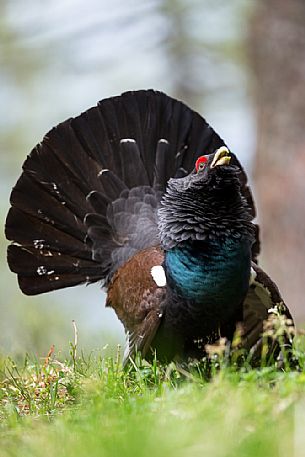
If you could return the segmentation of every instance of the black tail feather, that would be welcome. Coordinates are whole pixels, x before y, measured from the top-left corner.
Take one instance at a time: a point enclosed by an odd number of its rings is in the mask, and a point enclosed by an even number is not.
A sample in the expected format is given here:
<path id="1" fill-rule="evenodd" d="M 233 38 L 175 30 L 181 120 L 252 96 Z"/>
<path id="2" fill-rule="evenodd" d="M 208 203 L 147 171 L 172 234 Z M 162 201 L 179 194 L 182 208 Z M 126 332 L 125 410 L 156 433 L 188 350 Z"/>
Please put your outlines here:
<path id="1" fill-rule="evenodd" d="M 32 216 L 48 225 L 52 225 L 62 231 L 69 234 L 82 242 L 86 234 L 86 232 L 81 219 L 65 205 L 49 192 L 42 181 L 38 184 L 25 173 L 23 173 L 19 179 L 11 194 L 11 204 L 25 213 Z"/>
<path id="2" fill-rule="evenodd" d="M 11 270 L 17 273 L 21 289 L 28 294 L 35 294 L 83 283 L 100 280 L 107 281 L 119 266 L 139 250 L 158 243 L 158 234 L 156 210 L 169 177 L 190 173 L 198 156 L 211 153 L 225 144 L 203 118 L 183 104 L 159 92 L 149 91 L 130 92 L 99 102 L 97 107 L 90 109 L 76 118 L 67 120 L 51 130 L 39 145 L 34 148 L 23 165 L 23 172 L 11 194 L 11 207 L 6 222 L 6 237 L 14 243 L 8 248 L 8 262 Z M 251 194 L 247 186 L 247 178 L 235 156 L 232 161 L 241 168 L 241 179 L 245 196 L 255 213 Z"/>
<path id="3" fill-rule="evenodd" d="M 115 173 L 110 170 L 106 169 L 105 169 L 100 172 L 98 176 L 104 193 L 107 197 L 109 201 L 113 201 L 119 197 L 123 191 L 127 189 L 126 185 L 124 183 Z"/>
<path id="4" fill-rule="evenodd" d="M 91 191 L 88 195 L 87 197 L 87 201 L 89 201 L 91 205 L 96 212 L 100 214 L 106 214 L 108 205 L 111 202 L 109 198 L 99 192 L 95 191 Z"/>
<path id="5" fill-rule="evenodd" d="M 18 208 L 12 207 L 8 214 L 6 224 L 6 235 L 7 239 L 15 242 L 24 247 L 29 248 L 35 247 L 39 251 L 43 249 L 47 251 L 51 250 L 59 253 L 66 252 L 68 255 L 77 256 L 82 259 L 90 260 L 92 257 L 92 251 L 84 245 L 83 241 L 64 232 L 64 231 L 21 211 Z"/>
<path id="6" fill-rule="evenodd" d="M 136 182 L 138 186 L 147 185 L 149 184 L 149 180 L 140 155 L 140 151 L 138 146 L 135 140 L 131 139 L 122 139 L 120 142 L 120 151 L 122 167 L 122 179 L 128 188 L 132 188 Z"/>

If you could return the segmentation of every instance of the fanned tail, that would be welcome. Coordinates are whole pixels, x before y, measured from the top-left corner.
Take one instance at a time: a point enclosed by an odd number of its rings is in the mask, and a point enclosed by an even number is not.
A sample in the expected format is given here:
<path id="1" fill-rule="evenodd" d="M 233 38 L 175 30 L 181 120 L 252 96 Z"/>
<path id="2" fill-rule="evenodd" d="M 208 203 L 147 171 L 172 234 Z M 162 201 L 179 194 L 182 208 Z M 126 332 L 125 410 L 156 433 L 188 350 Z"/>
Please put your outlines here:
<path id="1" fill-rule="evenodd" d="M 183 104 L 160 92 L 148 91 L 127 92 L 120 96 L 107 99 L 75 118 L 67 120 L 51 130 L 29 155 L 23 166 L 23 171 L 11 194 L 11 206 L 6 223 L 6 237 L 13 242 L 8 249 L 8 262 L 12 271 L 17 273 L 20 286 L 23 292 L 30 295 L 79 284 L 101 281 L 106 285 L 116 270 L 139 250 L 159 244 L 156 210 L 169 178 L 173 176 L 183 176 L 191 171 L 198 156 L 211 153 L 225 144 L 202 117 Z M 235 156 L 232 162 L 240 167 L 243 190 L 254 215 L 255 211 L 246 176 Z"/>

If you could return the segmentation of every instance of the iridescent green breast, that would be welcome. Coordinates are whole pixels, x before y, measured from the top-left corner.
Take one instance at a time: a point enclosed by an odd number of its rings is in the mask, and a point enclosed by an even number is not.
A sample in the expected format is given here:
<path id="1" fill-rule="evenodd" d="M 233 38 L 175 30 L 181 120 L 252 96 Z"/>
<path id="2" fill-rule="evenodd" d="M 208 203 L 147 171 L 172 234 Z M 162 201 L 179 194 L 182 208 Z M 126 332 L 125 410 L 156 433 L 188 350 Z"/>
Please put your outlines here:
<path id="1" fill-rule="evenodd" d="M 181 247 L 177 247 L 167 252 L 165 260 L 165 265 L 170 286 L 182 299 L 190 300 L 195 303 L 218 308 L 224 305 L 239 303 L 241 299 L 248 289 L 251 259 L 251 243 L 247 240 L 228 240 L 222 243 L 210 242 L 197 242 Z"/>

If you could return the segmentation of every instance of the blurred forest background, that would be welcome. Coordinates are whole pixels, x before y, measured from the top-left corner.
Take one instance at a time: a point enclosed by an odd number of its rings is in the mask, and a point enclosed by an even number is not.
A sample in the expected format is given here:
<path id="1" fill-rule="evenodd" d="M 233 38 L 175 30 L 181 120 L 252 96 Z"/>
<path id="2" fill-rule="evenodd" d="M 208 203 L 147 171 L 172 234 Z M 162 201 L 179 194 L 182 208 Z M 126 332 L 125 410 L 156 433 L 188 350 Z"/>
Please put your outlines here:
<path id="1" fill-rule="evenodd" d="M 52 0 L 46 3 L 39 0 L 0 0 L 0 212 L 2 228 L 9 205 L 9 194 L 20 173 L 26 155 L 52 126 L 93 106 L 100 99 L 132 89 L 153 88 L 161 90 L 184 101 L 204 116 L 242 161 L 254 187 L 262 233 L 263 255 L 260 262 L 278 284 L 287 303 L 300 325 L 304 321 L 305 313 L 303 286 L 305 274 L 305 0 L 235 0 L 231 2 L 224 0 L 111 0 Z M 112 310 L 103 308 L 105 296 L 98 285 L 76 288 L 36 297 L 24 297 L 19 290 L 16 279 L 6 265 L 6 241 L 1 230 L 0 297 L 0 353 L 23 354 L 28 351 L 45 356 L 53 343 L 57 350 L 69 350 L 69 341 L 73 339 L 72 319 L 76 320 L 79 333 L 79 345 L 87 350 L 123 342 L 123 330 Z"/>

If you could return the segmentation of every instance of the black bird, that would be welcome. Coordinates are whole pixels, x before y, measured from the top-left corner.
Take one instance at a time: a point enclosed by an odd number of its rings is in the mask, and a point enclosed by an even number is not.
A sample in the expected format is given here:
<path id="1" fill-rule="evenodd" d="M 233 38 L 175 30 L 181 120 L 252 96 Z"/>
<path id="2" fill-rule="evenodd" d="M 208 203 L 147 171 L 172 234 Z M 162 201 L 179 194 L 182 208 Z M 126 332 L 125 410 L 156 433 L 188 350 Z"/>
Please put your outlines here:
<path id="1" fill-rule="evenodd" d="M 75 118 L 71 118 L 52 129 L 32 151 L 24 163 L 22 173 L 11 193 L 11 204 L 6 223 L 6 237 L 13 242 L 8 248 L 8 262 L 11 270 L 17 274 L 20 287 L 25 294 L 32 295 L 79 284 L 100 281 L 108 292 L 106 305 L 114 308 L 129 335 L 125 361 L 138 350 L 148 359 L 155 349 L 158 356 L 163 361 L 204 357 L 206 344 L 214 344 L 222 337 L 231 342 L 238 325 L 240 333 L 240 347 L 256 356 L 261 353 L 263 326 L 268 317 L 286 317 L 289 328 L 281 342 L 290 346 L 293 327 L 291 316 L 276 286 L 256 264 L 260 246 L 258 228 L 253 222 L 255 208 L 245 172 L 235 156 L 202 117 L 182 103 L 156 91 L 150 90 L 124 93 L 120 96 L 107 99 Z M 281 345 L 272 334 L 269 348 L 276 356 L 280 353 Z"/>

